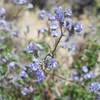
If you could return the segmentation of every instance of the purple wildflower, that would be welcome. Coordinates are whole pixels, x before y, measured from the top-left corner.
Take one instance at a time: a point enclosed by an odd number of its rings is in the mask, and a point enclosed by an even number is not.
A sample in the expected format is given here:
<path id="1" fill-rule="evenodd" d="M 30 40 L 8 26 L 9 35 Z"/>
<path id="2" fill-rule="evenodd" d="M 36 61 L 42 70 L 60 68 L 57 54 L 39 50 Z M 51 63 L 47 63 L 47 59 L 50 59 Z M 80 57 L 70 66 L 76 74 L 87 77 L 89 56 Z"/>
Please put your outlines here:
<path id="1" fill-rule="evenodd" d="M 34 91 L 32 86 L 31 86 L 28 88 L 24 86 L 24 88 L 23 86 L 21 92 L 23 96 L 27 96 L 26 95 L 33 92 Z"/>
<path id="2" fill-rule="evenodd" d="M 29 53 L 35 53 L 33 52 L 37 51 L 37 47 L 36 44 L 35 44 L 31 42 L 30 42 L 26 48 L 26 52 Z"/>
<path id="3" fill-rule="evenodd" d="M 22 70 L 20 73 L 20 77 L 23 79 L 24 79 L 28 76 L 26 72 L 27 71 Z"/>
<path id="4" fill-rule="evenodd" d="M 85 73 L 87 73 L 89 71 L 87 66 L 82 66 L 81 70 Z"/>
<path id="5" fill-rule="evenodd" d="M 9 70 L 13 70 L 16 66 L 16 63 L 13 61 L 11 62 L 7 65 Z"/>
<path id="6" fill-rule="evenodd" d="M 74 81 L 79 81 L 80 79 L 80 78 L 77 71 L 75 70 L 74 70 L 71 75 L 71 80 Z"/>
<path id="7" fill-rule="evenodd" d="M 73 76 L 72 79 L 74 81 L 79 81 L 80 77 L 79 79 L 79 76 Z"/>
<path id="8" fill-rule="evenodd" d="M 36 80 L 37 84 L 38 83 L 42 82 L 45 78 L 45 74 L 44 74 L 43 70 L 40 69 L 35 72 Z"/>
<path id="9" fill-rule="evenodd" d="M 22 95 L 25 96 L 28 94 L 28 88 L 27 87 L 23 87 L 21 91 Z"/>
<path id="10" fill-rule="evenodd" d="M 41 10 L 39 13 L 38 17 L 40 18 L 38 19 L 44 20 L 46 16 L 47 15 L 45 10 Z"/>
<path id="11" fill-rule="evenodd" d="M 78 33 L 80 33 L 81 32 L 83 28 L 82 24 L 78 23 L 77 22 L 74 26 L 74 30 Z"/>
<path id="12" fill-rule="evenodd" d="M 34 90 L 32 86 L 30 86 L 29 89 L 29 93 L 32 93 Z"/>
<path id="13" fill-rule="evenodd" d="M 44 33 L 48 31 L 48 29 L 44 28 L 42 28 L 38 30 L 38 33 Z"/>
<path id="14" fill-rule="evenodd" d="M 40 62 L 39 60 L 34 58 L 33 60 L 33 64 L 34 63 L 38 66 Z"/>
<path id="15" fill-rule="evenodd" d="M 50 58 L 52 59 L 47 60 L 46 65 L 49 69 L 53 69 L 57 67 L 58 65 L 58 64 L 55 58 Z"/>
<path id="16" fill-rule="evenodd" d="M 56 30 L 52 30 L 50 31 L 51 35 L 51 36 L 56 37 L 60 36 L 60 32 L 59 32 Z"/>
<path id="17" fill-rule="evenodd" d="M 39 67 L 39 63 L 40 63 L 38 59 L 34 59 L 32 63 L 30 64 L 29 65 L 30 69 L 33 71 L 37 71 Z"/>
<path id="18" fill-rule="evenodd" d="M 69 31 L 71 31 L 73 28 L 73 23 L 71 19 L 70 19 L 66 21 L 64 26 L 66 30 L 67 29 Z"/>
<path id="19" fill-rule="evenodd" d="M 91 72 L 89 73 L 88 73 L 83 76 L 85 80 L 86 78 L 86 80 L 89 79 L 95 78 L 95 74 Z"/>
<path id="20" fill-rule="evenodd" d="M 51 21 L 56 21 L 56 20 L 55 16 L 54 16 L 50 14 L 48 16 L 48 20 Z"/>
<path id="21" fill-rule="evenodd" d="M 89 91 L 92 92 L 96 92 L 100 90 L 100 83 L 96 82 L 91 83 L 88 87 Z"/>
<path id="22" fill-rule="evenodd" d="M 72 9 L 70 8 L 66 8 L 64 12 L 66 18 L 67 17 L 72 17 Z"/>
<path id="23" fill-rule="evenodd" d="M 38 66 L 34 63 L 31 63 L 29 66 L 32 71 L 37 71 L 38 70 Z"/>
<path id="24" fill-rule="evenodd" d="M 63 22 L 64 22 L 64 14 L 61 8 L 62 7 L 58 7 L 56 8 L 55 9 L 55 16 L 58 21 Z"/>
<path id="25" fill-rule="evenodd" d="M 50 26 L 50 30 L 57 30 L 57 29 L 59 26 L 57 22 L 53 23 L 51 23 Z"/>

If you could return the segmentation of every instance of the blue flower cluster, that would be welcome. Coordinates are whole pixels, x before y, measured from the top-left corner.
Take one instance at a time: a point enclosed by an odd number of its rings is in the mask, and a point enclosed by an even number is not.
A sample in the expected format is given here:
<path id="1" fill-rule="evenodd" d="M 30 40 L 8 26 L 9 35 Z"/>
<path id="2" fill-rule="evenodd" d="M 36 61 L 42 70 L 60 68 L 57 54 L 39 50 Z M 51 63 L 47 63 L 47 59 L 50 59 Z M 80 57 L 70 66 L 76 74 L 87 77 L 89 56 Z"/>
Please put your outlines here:
<path id="1" fill-rule="evenodd" d="M 15 79 L 16 80 L 14 84 L 15 84 L 15 87 L 17 84 L 17 88 L 21 88 L 21 92 L 23 96 L 27 96 L 26 95 L 33 92 L 33 88 L 34 87 L 30 87 L 31 86 L 25 82 L 27 82 L 27 79 L 32 79 L 29 81 L 33 81 L 34 79 L 34 83 L 36 83 L 40 84 L 46 77 L 44 72 L 40 67 L 40 63 L 38 59 L 34 59 L 32 60 L 34 61 L 27 66 L 23 66 L 25 67 L 21 70 L 19 74 L 19 78 Z M 18 81 L 21 81 L 21 83 L 18 83 Z M 28 88 L 29 86 L 30 88 Z"/>
<path id="2" fill-rule="evenodd" d="M 27 78 L 29 73 L 33 73 L 33 75 L 35 75 L 36 80 L 35 78 L 36 82 L 40 83 L 41 82 L 45 79 L 45 74 L 43 70 L 41 69 L 39 64 L 40 64 L 39 60 L 38 59 L 34 59 L 32 63 L 28 65 L 29 72 L 27 72 L 26 67 L 24 71 L 23 68 L 21 72 L 20 71 L 20 76 L 22 79 L 26 79 Z"/>
<path id="3" fill-rule="evenodd" d="M 81 80 L 81 81 L 88 80 L 92 79 L 96 77 L 95 73 L 92 72 L 91 71 L 89 71 L 88 66 L 83 66 L 81 67 L 81 71 L 80 71 L 81 73 L 78 72 L 78 71 L 72 73 L 72 75 L 71 75 L 71 80 L 73 80 L 73 81 L 80 81 Z M 82 72 L 84 72 L 82 73 Z M 82 79 L 82 80 L 81 79 Z"/>
<path id="4" fill-rule="evenodd" d="M 65 18 L 66 17 L 72 17 L 72 13 L 73 15 L 72 10 L 69 6 L 69 8 L 66 8 L 64 11 Z"/>
<path id="5" fill-rule="evenodd" d="M 61 7 L 57 7 L 56 9 L 55 7 L 55 16 L 57 20 L 61 23 L 64 22 L 64 13 Z"/>
<path id="6" fill-rule="evenodd" d="M 3 18 L 5 18 L 6 12 L 7 11 L 3 8 L 0 8 L 0 19 Z"/>
<path id="7" fill-rule="evenodd" d="M 95 74 L 93 72 L 89 72 L 88 66 L 82 66 L 81 69 L 83 73 L 84 71 L 83 78 L 87 80 L 88 79 L 90 79 L 95 78 Z"/>
<path id="8" fill-rule="evenodd" d="M 98 82 L 95 82 L 91 83 L 88 87 L 89 91 L 94 92 L 99 92 L 100 90 L 100 83 Z"/>
<path id="9" fill-rule="evenodd" d="M 50 32 L 53 37 L 57 37 L 61 35 L 59 31 L 59 29 L 61 26 L 65 29 L 63 30 L 67 30 L 69 35 L 69 36 L 73 34 L 73 31 L 75 34 L 75 32 L 79 34 L 82 32 L 83 27 L 81 23 L 77 22 L 73 22 L 72 17 L 72 9 L 69 7 L 64 9 L 66 10 L 63 11 L 62 7 L 58 7 L 60 6 L 54 8 L 54 13 L 52 14 L 47 12 L 43 10 L 43 12 L 42 10 L 40 14 L 39 12 L 40 19 L 44 19 L 44 18 L 48 17 L 49 24 L 49 28 Z"/>
<path id="10" fill-rule="evenodd" d="M 32 63 L 30 65 L 29 63 L 29 68 L 33 71 L 37 71 L 39 68 L 39 60 L 38 59 L 34 59 Z"/>
<path id="11" fill-rule="evenodd" d="M 75 81 L 79 81 L 80 79 L 80 77 L 77 71 L 74 70 L 71 75 L 71 76 L 70 80 Z"/>
<path id="12" fill-rule="evenodd" d="M 56 59 L 51 56 L 46 57 L 46 59 L 42 60 L 33 56 L 34 60 L 33 58 L 32 62 L 27 65 L 23 67 L 22 68 L 22 69 L 19 74 L 19 75 L 14 84 L 15 84 L 15 87 L 17 83 L 17 88 L 21 88 L 21 92 L 23 96 L 27 95 L 29 93 L 29 89 L 26 87 L 30 85 L 27 84 L 28 81 L 34 81 L 34 83 L 38 83 L 39 84 L 44 81 L 44 80 L 46 77 L 46 75 L 45 70 L 48 69 L 51 71 L 52 70 L 56 68 L 57 68 L 58 64 L 56 60 Z M 30 42 L 26 49 L 27 53 L 29 53 L 34 54 L 36 49 L 38 52 L 38 49 L 37 45 L 33 44 L 35 43 Z M 42 67 L 44 66 L 45 68 Z M 10 65 L 12 65 L 11 63 Z M 23 86 L 24 84 L 24 88 Z"/>
<path id="13" fill-rule="evenodd" d="M 24 79 L 28 77 L 27 72 L 24 70 L 23 69 L 20 73 L 20 77 L 23 79 Z"/>
<path id="14" fill-rule="evenodd" d="M 46 60 L 46 64 L 47 68 L 51 70 L 57 68 L 58 64 L 55 58 L 50 58 Z"/>
<path id="15" fill-rule="evenodd" d="M 88 79 L 96 78 L 95 77 L 96 75 L 92 72 L 90 72 L 86 74 L 82 77 L 87 80 Z"/>
<path id="16" fill-rule="evenodd" d="M 40 69 L 36 71 L 35 73 L 36 79 L 37 84 L 38 83 L 42 82 L 45 78 L 45 75 L 43 70 Z"/>
<path id="17" fill-rule="evenodd" d="M 36 50 L 37 52 L 37 47 L 35 43 L 31 42 L 30 42 L 27 46 L 25 50 L 27 53 L 35 53 Z"/>
<path id="18" fill-rule="evenodd" d="M 28 88 L 24 86 L 23 85 L 21 92 L 23 96 L 27 96 L 26 95 L 31 93 L 34 92 L 33 88 L 31 86 Z"/>
<path id="19" fill-rule="evenodd" d="M 49 31 L 47 30 L 49 29 L 43 28 L 39 29 L 38 30 L 38 34 L 42 33 L 42 34 Z"/>
<path id="20" fill-rule="evenodd" d="M 80 23 L 75 23 L 74 28 L 74 30 L 78 33 L 80 33 L 82 31 L 83 27 Z"/>
<path id="21" fill-rule="evenodd" d="M 81 70 L 85 73 L 88 73 L 89 70 L 87 66 L 82 66 Z"/>
<path id="22" fill-rule="evenodd" d="M 79 36 L 80 35 L 83 29 L 83 25 L 82 24 L 78 22 L 75 23 L 71 20 L 73 19 L 66 19 L 68 20 L 64 23 L 64 27 L 69 31 L 69 35 L 72 35 L 73 34 L 72 31 L 76 32 Z"/>
<path id="23" fill-rule="evenodd" d="M 41 10 L 39 13 L 38 18 L 42 20 L 44 20 L 46 18 L 47 14 L 45 10 Z"/>
<path id="24" fill-rule="evenodd" d="M 11 70 L 15 69 L 16 65 L 17 64 L 13 61 L 9 63 L 8 64 L 7 66 L 9 70 Z"/>

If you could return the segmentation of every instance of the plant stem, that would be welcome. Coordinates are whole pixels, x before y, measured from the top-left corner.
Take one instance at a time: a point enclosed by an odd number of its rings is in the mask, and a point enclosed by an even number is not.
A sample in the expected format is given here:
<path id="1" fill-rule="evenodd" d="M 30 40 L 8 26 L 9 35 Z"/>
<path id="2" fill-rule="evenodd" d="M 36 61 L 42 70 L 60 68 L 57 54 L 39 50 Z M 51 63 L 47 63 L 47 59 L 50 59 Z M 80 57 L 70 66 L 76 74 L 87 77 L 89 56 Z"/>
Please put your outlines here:
<path id="1" fill-rule="evenodd" d="M 56 44 L 51 54 L 52 54 L 53 57 L 54 55 L 56 50 L 60 41 L 61 41 L 63 35 L 62 26 L 60 26 L 61 34 L 57 42 L 56 43 Z"/>
<path id="2" fill-rule="evenodd" d="M 51 53 L 48 53 L 44 59 L 44 62 L 48 56 L 54 57 L 54 55 L 59 43 L 61 40 L 63 35 L 62 26 L 60 24 L 60 28 L 61 34 L 57 42 L 56 43 L 55 47 L 54 48 Z"/>
<path id="3" fill-rule="evenodd" d="M 15 14 L 14 18 L 17 18 L 19 14 L 20 14 L 23 9 L 24 8 L 20 8 L 16 14 Z"/>
<path id="4" fill-rule="evenodd" d="M 56 74 L 54 74 L 55 76 L 63 80 L 67 80 L 65 78 Z"/>
<path id="5" fill-rule="evenodd" d="M 52 52 L 51 51 L 52 57 L 54 57 L 56 49 L 57 49 L 58 45 L 59 44 L 61 40 L 63 35 L 62 26 L 60 24 L 60 28 L 61 34 L 57 42 L 56 43 L 56 44 Z M 55 71 L 53 71 L 53 78 L 54 80 Z"/>

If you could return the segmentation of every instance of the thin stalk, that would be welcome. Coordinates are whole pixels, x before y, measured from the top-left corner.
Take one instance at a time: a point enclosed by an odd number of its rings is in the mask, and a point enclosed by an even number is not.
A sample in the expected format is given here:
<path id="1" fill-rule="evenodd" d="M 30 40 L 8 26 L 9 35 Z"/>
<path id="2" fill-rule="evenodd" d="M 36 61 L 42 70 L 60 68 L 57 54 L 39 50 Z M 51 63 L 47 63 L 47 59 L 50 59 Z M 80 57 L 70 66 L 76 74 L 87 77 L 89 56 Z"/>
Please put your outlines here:
<path id="1" fill-rule="evenodd" d="M 63 35 L 62 26 L 60 26 L 61 34 L 57 42 L 56 43 L 56 44 L 51 54 L 52 54 L 53 57 L 54 55 L 56 50 L 60 41 L 61 41 Z"/>

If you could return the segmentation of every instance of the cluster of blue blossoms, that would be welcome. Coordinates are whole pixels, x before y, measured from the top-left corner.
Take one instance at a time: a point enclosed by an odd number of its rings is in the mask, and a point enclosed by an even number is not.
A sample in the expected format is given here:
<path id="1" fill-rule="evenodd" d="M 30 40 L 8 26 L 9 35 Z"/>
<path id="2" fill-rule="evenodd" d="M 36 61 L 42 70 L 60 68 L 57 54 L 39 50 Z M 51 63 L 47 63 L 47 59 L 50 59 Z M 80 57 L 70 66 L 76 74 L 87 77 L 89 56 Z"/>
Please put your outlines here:
<path id="1" fill-rule="evenodd" d="M 82 66 L 81 69 L 81 73 L 82 71 L 81 76 L 77 71 L 72 73 L 71 80 L 76 81 L 81 81 L 84 80 L 82 81 L 87 80 L 88 80 L 92 79 L 96 77 L 95 73 L 94 73 L 90 71 L 89 72 L 88 66 Z M 81 80 L 81 79 L 82 79 L 83 80 Z"/>
<path id="2" fill-rule="evenodd" d="M 30 42 L 25 49 L 26 52 L 30 54 L 35 53 L 36 50 L 37 52 L 37 47 L 35 43 L 31 42 Z"/>
<path id="3" fill-rule="evenodd" d="M 82 66 L 81 70 L 84 72 L 83 78 L 87 80 L 88 79 L 90 79 L 95 78 L 95 74 L 93 72 L 89 72 L 88 66 Z"/>
<path id="4" fill-rule="evenodd" d="M 58 65 L 58 64 L 55 58 L 50 57 L 46 59 L 45 64 L 49 70 L 55 69 Z"/>
<path id="5" fill-rule="evenodd" d="M 100 83 L 98 82 L 95 82 L 91 83 L 88 87 L 89 91 L 92 92 L 99 92 L 100 90 Z"/>
<path id="6" fill-rule="evenodd" d="M 61 33 L 59 31 L 60 27 L 63 27 L 64 29 L 64 30 L 68 31 L 69 36 L 73 34 L 73 31 L 79 34 L 82 32 L 83 26 L 82 24 L 78 22 L 74 22 L 72 19 L 72 11 L 70 7 L 69 9 L 69 7 L 64 10 L 63 11 L 62 7 L 55 7 L 54 9 L 54 13 L 52 13 L 52 14 L 47 12 L 43 10 L 39 13 L 39 17 L 40 19 L 44 19 L 48 18 L 49 30 L 52 36 L 57 37 L 61 35 Z"/>
<path id="7" fill-rule="evenodd" d="M 25 80 L 27 80 L 30 76 L 31 73 L 31 79 L 33 76 L 34 83 L 38 84 L 36 83 L 40 84 L 43 80 L 44 82 L 45 77 L 46 79 L 45 71 L 42 69 L 41 64 L 39 60 L 35 58 L 34 60 L 33 58 L 32 64 L 31 62 L 28 66 L 24 66 L 24 69 L 23 67 L 19 74 L 19 78 L 17 79 L 23 80 L 25 82 Z M 54 69 L 58 66 L 56 59 L 50 57 L 50 58 L 45 60 L 45 69 L 53 70 Z M 28 89 L 26 84 L 25 86 L 26 83 L 21 84 L 23 85 L 18 85 L 17 83 L 19 82 L 16 81 L 17 86 L 18 87 L 16 88 L 21 87 L 21 92 L 23 96 L 24 94 L 24 96 L 30 93 L 29 89 Z M 15 64 L 13 62 L 8 65 L 11 66 L 10 68 Z"/>
<path id="8" fill-rule="evenodd" d="M 31 85 L 29 88 L 28 88 L 24 86 L 23 85 L 21 92 L 23 96 L 27 96 L 26 95 L 31 93 L 35 91 L 33 89 Z"/>
<path id="9" fill-rule="evenodd" d="M 38 59 L 34 59 L 33 61 L 29 66 L 30 70 L 34 73 L 36 78 L 36 82 L 38 83 L 42 82 L 45 78 L 45 73 L 44 72 L 40 67 L 40 63 Z"/>

